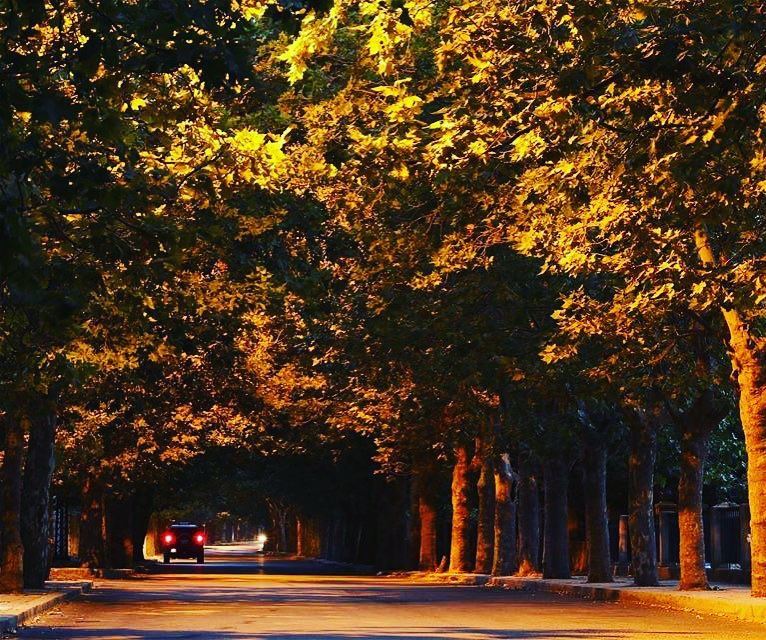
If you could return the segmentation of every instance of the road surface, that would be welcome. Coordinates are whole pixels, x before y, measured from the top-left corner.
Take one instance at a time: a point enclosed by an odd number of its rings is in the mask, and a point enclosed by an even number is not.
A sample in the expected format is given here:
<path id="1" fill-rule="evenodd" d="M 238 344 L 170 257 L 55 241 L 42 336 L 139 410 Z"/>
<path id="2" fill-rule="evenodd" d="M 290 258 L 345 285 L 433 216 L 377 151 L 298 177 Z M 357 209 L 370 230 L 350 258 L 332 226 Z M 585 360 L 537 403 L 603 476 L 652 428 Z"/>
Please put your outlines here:
<path id="1" fill-rule="evenodd" d="M 124 640 L 442 640 L 596 640 L 683 640 L 766 640 L 766 628 L 718 618 L 703 618 L 690 614 L 611 603 L 596 603 L 547 595 L 465 586 L 429 585 L 372 576 L 338 575 L 338 567 L 310 561 L 265 559 L 246 547 L 222 547 L 209 551 L 209 562 L 203 567 L 180 562 L 158 567 L 157 572 L 134 580 L 102 581 L 93 593 L 43 615 L 18 634 L 27 639 Z"/>

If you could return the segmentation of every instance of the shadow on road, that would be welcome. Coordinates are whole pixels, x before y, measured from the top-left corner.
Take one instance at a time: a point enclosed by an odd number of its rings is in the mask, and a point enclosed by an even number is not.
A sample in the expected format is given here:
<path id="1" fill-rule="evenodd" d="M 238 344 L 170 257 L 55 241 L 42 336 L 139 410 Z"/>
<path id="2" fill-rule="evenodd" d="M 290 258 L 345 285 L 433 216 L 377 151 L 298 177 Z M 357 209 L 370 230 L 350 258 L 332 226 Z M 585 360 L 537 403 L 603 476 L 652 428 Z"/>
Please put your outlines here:
<path id="1" fill-rule="evenodd" d="M 455 585 L 425 583 L 399 578 L 383 578 L 363 575 L 363 568 L 296 558 L 265 556 L 246 546 L 210 548 L 205 566 L 183 561 L 151 566 L 151 572 L 131 580 L 101 580 L 93 592 L 47 613 L 19 632 L 19 637 L 31 640 L 545 640 L 719 640 L 726 637 L 741 640 L 764 640 L 763 628 L 710 619 L 700 620 L 687 614 L 592 602 L 552 595 Z"/>
<path id="2" fill-rule="evenodd" d="M 147 563 L 142 570 L 143 573 L 156 574 L 191 574 L 195 575 L 216 574 L 283 575 L 339 576 L 358 575 L 369 575 L 373 573 L 373 567 L 292 557 L 266 555 L 255 550 L 254 546 L 241 545 L 236 547 L 214 546 L 206 548 L 206 563 L 201 565 L 189 560 L 174 560 L 169 564 L 153 561 Z"/>
<path id="3" fill-rule="evenodd" d="M 625 630 L 614 630 L 606 632 L 602 629 L 569 629 L 533 631 L 525 630 L 504 630 L 473 628 L 436 628 L 430 627 L 387 630 L 383 633 L 373 630 L 366 632 L 356 630 L 342 631 L 334 630 L 330 631 L 294 632 L 290 630 L 249 633 L 233 631 L 174 631 L 123 629 L 100 629 L 86 630 L 74 628 L 59 627 L 55 629 L 37 629 L 34 638 L 56 640 L 217 640 L 434 640 L 582 640 L 596 638 L 600 640 L 621 640 L 640 636 L 671 638 L 675 636 L 688 638 L 690 634 L 684 631 L 668 632 Z"/>
<path id="4" fill-rule="evenodd" d="M 242 585 L 221 583 L 218 579 L 207 584 L 203 579 L 189 583 L 186 587 L 178 581 L 178 576 L 167 576 L 167 588 L 160 582 L 164 578 L 155 578 L 137 587 L 112 583 L 83 596 L 80 601 L 96 604 L 129 603 L 147 606 L 171 603 L 205 605 L 310 605 L 314 604 L 336 606 L 373 602 L 381 604 L 414 603 L 426 602 L 430 606 L 471 604 L 474 587 L 391 583 L 385 586 L 375 585 L 362 579 L 351 583 L 347 582 L 340 584 L 336 580 L 287 582 L 279 585 L 261 584 Z M 508 598 L 499 590 L 482 593 L 482 600 L 486 602 L 502 602 Z M 559 605 L 565 609 L 571 603 L 565 602 Z"/>

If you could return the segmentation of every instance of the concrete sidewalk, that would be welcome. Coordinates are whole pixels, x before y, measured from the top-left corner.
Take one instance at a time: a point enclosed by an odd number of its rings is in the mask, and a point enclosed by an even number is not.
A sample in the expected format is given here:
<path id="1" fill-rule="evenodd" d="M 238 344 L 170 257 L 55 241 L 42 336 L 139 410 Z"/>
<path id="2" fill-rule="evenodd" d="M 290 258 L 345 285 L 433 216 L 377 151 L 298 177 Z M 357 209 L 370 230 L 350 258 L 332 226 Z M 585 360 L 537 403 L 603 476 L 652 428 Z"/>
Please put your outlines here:
<path id="1" fill-rule="evenodd" d="M 25 622 L 51 609 L 65 600 L 88 591 L 92 588 L 93 583 L 89 581 L 48 581 L 44 591 L 26 592 L 19 594 L 0 594 L 0 637 L 4 637 L 15 632 L 17 628 Z"/>
<path id="2" fill-rule="evenodd" d="M 586 583 L 585 577 L 566 580 L 545 580 L 535 577 L 528 578 L 504 577 L 488 579 L 485 584 L 489 586 L 576 596 L 594 600 L 646 605 L 690 612 L 698 614 L 723 616 L 766 625 L 766 598 L 751 598 L 749 587 L 729 584 L 714 584 L 711 591 L 679 591 L 677 581 L 663 581 L 659 587 L 635 587 L 631 580 L 619 579 L 613 583 Z"/>
<path id="3" fill-rule="evenodd" d="M 714 584 L 711 591 L 679 591 L 677 581 L 663 581 L 659 587 L 635 587 L 630 579 L 618 578 L 612 583 L 587 583 L 585 577 L 578 577 L 567 580 L 545 579 L 538 577 L 493 577 L 485 574 L 407 573 L 409 577 L 422 581 L 449 584 L 471 584 L 492 587 L 573 596 L 598 601 L 619 602 L 636 605 L 642 605 L 689 612 L 702 615 L 716 615 L 755 623 L 766 624 L 766 598 L 751 598 L 749 587 L 729 584 Z"/>

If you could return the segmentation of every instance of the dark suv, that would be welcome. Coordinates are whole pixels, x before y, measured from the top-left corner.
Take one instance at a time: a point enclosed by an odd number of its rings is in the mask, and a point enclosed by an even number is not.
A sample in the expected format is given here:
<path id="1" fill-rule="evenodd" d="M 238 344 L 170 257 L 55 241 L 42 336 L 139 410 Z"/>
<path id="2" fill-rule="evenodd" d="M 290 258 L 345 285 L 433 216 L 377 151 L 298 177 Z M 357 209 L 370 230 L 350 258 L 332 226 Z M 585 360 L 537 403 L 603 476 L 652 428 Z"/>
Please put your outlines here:
<path id="1" fill-rule="evenodd" d="M 161 537 L 161 547 L 164 563 L 168 564 L 171 558 L 196 558 L 197 563 L 204 564 L 204 547 L 206 539 L 204 527 L 186 522 L 171 524 Z"/>

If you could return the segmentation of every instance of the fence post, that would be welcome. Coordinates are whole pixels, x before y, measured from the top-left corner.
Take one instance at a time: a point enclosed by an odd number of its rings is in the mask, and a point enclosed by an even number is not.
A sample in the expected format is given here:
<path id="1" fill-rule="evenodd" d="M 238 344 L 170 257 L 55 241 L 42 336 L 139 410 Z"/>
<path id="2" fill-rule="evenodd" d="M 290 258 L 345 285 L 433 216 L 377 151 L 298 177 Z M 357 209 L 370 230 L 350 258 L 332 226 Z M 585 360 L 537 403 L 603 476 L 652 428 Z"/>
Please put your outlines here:
<path id="1" fill-rule="evenodd" d="M 742 552 L 742 517 L 740 505 L 726 502 L 714 506 L 711 510 L 711 537 L 712 551 L 711 556 L 712 560 L 711 564 L 713 569 L 731 570 L 736 564 L 741 567 L 743 559 Z"/>
<path id="2" fill-rule="evenodd" d="M 669 502 L 661 502 L 655 506 L 658 523 L 658 565 L 660 569 L 660 578 L 667 579 L 676 577 L 679 561 L 677 543 L 678 518 L 676 505 Z"/>
<path id="3" fill-rule="evenodd" d="M 722 537 L 721 508 L 724 505 L 714 505 L 710 510 L 710 515 L 711 531 L 710 535 L 711 547 L 711 568 L 715 571 L 722 563 Z"/>

